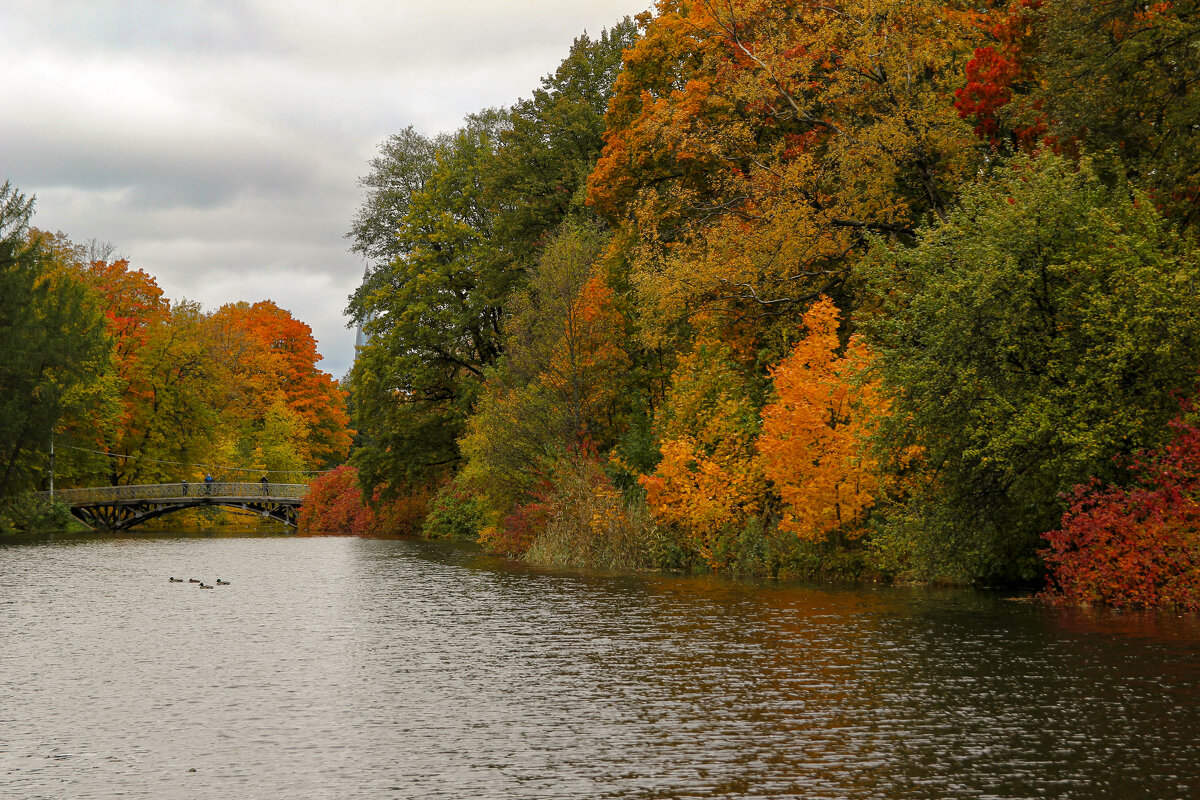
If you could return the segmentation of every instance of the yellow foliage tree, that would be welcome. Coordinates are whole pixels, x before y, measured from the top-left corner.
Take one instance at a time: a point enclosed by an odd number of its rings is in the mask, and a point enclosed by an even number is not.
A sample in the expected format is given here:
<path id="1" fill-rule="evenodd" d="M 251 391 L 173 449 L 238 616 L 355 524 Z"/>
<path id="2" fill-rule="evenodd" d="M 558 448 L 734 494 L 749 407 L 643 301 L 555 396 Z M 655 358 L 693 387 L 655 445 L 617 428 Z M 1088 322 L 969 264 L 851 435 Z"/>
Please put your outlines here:
<path id="1" fill-rule="evenodd" d="M 721 529 L 740 524 L 759 513 L 766 484 L 757 462 L 753 443 L 758 429 L 757 409 L 750 396 L 746 378 L 725 344 L 702 339 L 692 352 L 683 357 L 673 375 L 663 421 L 659 430 L 662 459 L 655 474 L 640 477 L 653 517 L 681 533 L 686 546 L 716 568 L 723 566 L 714 555 L 713 545 Z"/>
<path id="2" fill-rule="evenodd" d="M 873 504 L 880 485 L 874 460 L 867 455 L 863 439 L 886 408 L 877 381 L 862 380 L 871 355 L 860 337 L 853 335 L 839 356 L 838 309 L 829 298 L 821 298 L 803 317 L 808 334 L 772 372 L 776 399 L 762 410 L 762 433 L 757 442 L 762 470 L 778 490 L 785 507 L 779 527 L 809 541 L 821 541 L 837 531 L 852 539 L 862 535 L 862 516 Z"/>

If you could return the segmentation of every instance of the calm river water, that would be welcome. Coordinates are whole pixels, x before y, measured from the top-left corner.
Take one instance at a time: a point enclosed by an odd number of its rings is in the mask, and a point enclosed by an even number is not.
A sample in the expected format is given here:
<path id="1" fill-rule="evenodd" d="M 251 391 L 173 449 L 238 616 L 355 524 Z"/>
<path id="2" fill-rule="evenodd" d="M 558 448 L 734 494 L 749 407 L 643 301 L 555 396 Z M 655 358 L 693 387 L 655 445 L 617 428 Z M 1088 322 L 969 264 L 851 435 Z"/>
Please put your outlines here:
<path id="1" fill-rule="evenodd" d="M 455 546 L 403 540 L 143 534 L 120 537 L 89 536 L 0 545 L 0 797 L 7 798 L 649 798 L 1200 798 L 1200 625 L 1192 618 L 1057 611 L 984 594 L 888 588 L 848 590 L 752 585 L 697 578 L 588 576 L 523 569 Z M 166 581 L 171 576 L 231 581 L 212 590 Z"/>

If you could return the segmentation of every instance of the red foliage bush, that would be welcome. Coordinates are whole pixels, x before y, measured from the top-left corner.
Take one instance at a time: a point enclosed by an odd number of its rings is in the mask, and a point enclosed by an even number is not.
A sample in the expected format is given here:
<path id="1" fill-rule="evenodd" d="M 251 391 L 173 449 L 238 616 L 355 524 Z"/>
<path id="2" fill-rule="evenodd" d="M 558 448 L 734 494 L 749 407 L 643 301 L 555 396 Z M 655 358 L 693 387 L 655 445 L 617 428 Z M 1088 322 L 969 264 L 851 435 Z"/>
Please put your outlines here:
<path id="1" fill-rule="evenodd" d="M 1180 417 L 1171 423 L 1176 435 L 1162 451 L 1142 455 L 1131 465 L 1137 478 L 1133 488 L 1104 487 L 1095 481 L 1075 487 L 1069 497 L 1070 507 L 1063 517 L 1061 529 L 1044 534 L 1051 547 L 1041 552 L 1049 568 L 1049 582 L 1043 596 L 1055 602 L 1081 602 L 1120 606 L 1200 608 L 1200 428 Z"/>
<path id="2" fill-rule="evenodd" d="M 1043 0 L 1013 0 L 1007 7 L 990 14 L 978 15 L 979 25 L 995 44 L 976 48 L 971 59 L 966 65 L 966 85 L 956 90 L 955 106 L 961 118 L 974 118 L 976 136 L 999 145 L 1003 132 L 998 112 L 1014 100 L 1014 87 L 1030 81 L 1037 43 L 1036 14 L 1043 4 Z M 1016 143 L 1024 147 L 1033 147 L 1048 128 L 1038 103 L 1031 107 L 1034 119 L 1031 124 L 1018 125 L 1009 131 Z"/>
<path id="3" fill-rule="evenodd" d="M 483 542 L 490 552 L 514 558 L 524 555 L 540 534 L 544 531 L 552 509 L 546 502 L 532 501 L 516 507 L 503 519 L 502 524 Z"/>
<path id="4" fill-rule="evenodd" d="M 387 534 L 416 534 L 425 511 L 425 497 L 418 495 L 385 502 L 376 497 L 372 505 L 365 504 L 359 487 L 357 470 L 349 465 L 342 465 L 312 481 L 300 512 L 300 528 L 314 532 L 356 535 Z"/>

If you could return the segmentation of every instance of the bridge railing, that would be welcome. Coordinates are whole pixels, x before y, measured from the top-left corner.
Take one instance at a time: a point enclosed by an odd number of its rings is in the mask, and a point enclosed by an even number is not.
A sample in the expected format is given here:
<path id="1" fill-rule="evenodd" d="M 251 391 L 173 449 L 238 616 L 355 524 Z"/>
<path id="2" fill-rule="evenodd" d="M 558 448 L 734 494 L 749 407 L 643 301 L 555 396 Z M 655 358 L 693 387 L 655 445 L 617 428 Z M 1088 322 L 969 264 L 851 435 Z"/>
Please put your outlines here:
<path id="1" fill-rule="evenodd" d="M 307 484 L 292 484 L 249 482 L 174 482 L 176 483 L 95 487 L 58 490 L 53 492 L 53 498 L 68 505 L 78 505 L 130 500 L 172 499 L 204 497 L 240 498 L 303 499 L 308 489 Z M 51 493 L 43 492 L 42 496 L 49 497 Z"/>

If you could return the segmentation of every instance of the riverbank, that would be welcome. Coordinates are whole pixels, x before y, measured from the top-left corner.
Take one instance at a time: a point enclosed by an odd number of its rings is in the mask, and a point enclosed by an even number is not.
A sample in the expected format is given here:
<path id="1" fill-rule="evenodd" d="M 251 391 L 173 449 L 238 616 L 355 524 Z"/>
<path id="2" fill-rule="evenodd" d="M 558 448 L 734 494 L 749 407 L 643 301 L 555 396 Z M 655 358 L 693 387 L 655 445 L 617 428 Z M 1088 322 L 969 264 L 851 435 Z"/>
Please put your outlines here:
<path id="1" fill-rule="evenodd" d="M 34 494 L 25 494 L 0 499 L 0 535 L 40 533 L 59 531 L 81 531 L 87 529 L 73 518 L 68 507 L 60 502 L 44 498 Z"/>

